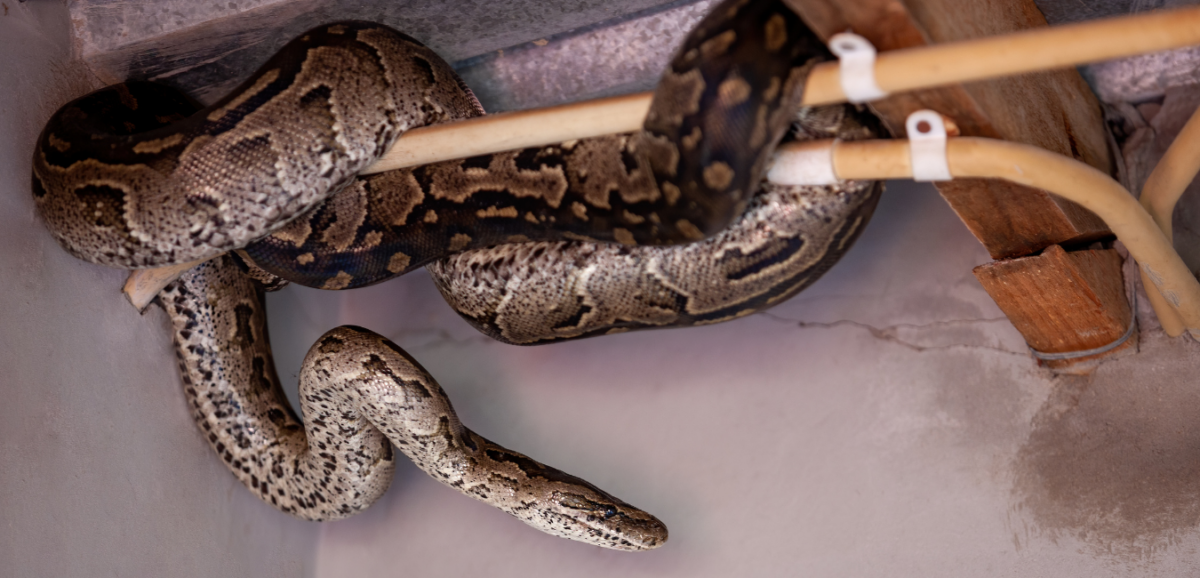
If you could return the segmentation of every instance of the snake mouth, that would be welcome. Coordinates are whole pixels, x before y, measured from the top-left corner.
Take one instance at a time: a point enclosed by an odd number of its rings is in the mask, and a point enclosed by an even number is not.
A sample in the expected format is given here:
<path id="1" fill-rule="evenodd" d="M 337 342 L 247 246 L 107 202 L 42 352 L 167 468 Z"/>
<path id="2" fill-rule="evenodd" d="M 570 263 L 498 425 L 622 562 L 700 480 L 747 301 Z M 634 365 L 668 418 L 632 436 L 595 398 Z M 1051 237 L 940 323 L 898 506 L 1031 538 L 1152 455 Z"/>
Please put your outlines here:
<path id="1" fill-rule="evenodd" d="M 664 544 L 668 537 L 668 530 L 665 524 L 652 515 L 604 493 L 587 497 L 565 492 L 556 492 L 553 501 L 558 507 L 560 514 L 568 518 L 578 527 L 583 541 L 608 548 L 626 551 L 640 551 L 654 549 Z"/>
<path id="2" fill-rule="evenodd" d="M 638 551 L 655 549 L 665 544 L 668 538 L 668 530 L 665 524 L 653 516 L 645 513 L 645 517 L 636 518 L 625 515 L 619 515 L 620 520 L 613 528 L 614 534 L 621 537 L 620 544 L 622 550 Z"/>
<path id="3" fill-rule="evenodd" d="M 586 528 L 583 541 L 607 548 L 629 552 L 652 550 L 664 545 L 668 537 L 668 529 L 660 520 L 641 511 L 642 516 L 637 517 L 620 514 L 608 519 L 587 519 L 577 520 L 578 524 Z"/>

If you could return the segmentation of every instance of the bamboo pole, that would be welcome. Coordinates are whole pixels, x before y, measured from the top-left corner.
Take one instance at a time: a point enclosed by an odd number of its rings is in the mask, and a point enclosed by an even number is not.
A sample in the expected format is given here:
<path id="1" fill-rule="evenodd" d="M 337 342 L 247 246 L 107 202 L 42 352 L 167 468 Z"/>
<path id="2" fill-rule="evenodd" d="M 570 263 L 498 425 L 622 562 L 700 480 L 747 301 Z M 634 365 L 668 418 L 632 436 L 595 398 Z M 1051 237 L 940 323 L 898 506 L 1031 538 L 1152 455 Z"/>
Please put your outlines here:
<path id="1" fill-rule="evenodd" d="M 204 259 L 185 263 L 134 271 L 130 274 L 125 283 L 122 290 L 128 300 L 139 312 L 144 311 L 158 293 L 167 285 L 176 279 L 186 271 L 204 262 Z"/>
<path id="2" fill-rule="evenodd" d="M 538 109 L 494 114 L 457 122 L 418 128 L 405 132 L 384 156 L 360 174 L 371 174 L 437 162 L 558 143 L 578 139 L 640 130 L 649 109 L 652 93 L 644 92 Z"/>
<path id="3" fill-rule="evenodd" d="M 953 177 L 999 178 L 1059 195 L 1077 203 L 1098 215 L 1125 245 L 1151 283 L 1163 297 L 1161 310 L 1155 310 L 1161 316 L 1165 310 L 1175 313 L 1192 335 L 1200 339 L 1200 285 L 1150 215 L 1122 186 L 1091 166 L 1033 146 L 991 139 L 962 137 L 947 139 L 947 157 L 950 171 Z M 875 179 L 912 177 L 907 143 L 903 141 L 862 141 L 832 144 L 835 173 L 841 179 Z"/>
<path id="4" fill-rule="evenodd" d="M 983 39 L 887 52 L 878 56 L 875 68 L 878 85 L 888 93 L 1045 70 L 1200 44 L 1200 6 L 1041 29 Z M 365 174 L 610 134 L 638 130 L 649 108 L 652 94 L 648 92 L 533 110 L 504 113 L 407 131 L 381 159 L 366 169 Z M 802 100 L 805 105 L 829 104 L 844 101 L 837 62 L 817 65 L 810 74 Z M 132 272 L 125 291 L 133 304 L 148 303 L 161 288 L 179 275 L 154 274 L 144 270 Z"/>
<path id="5" fill-rule="evenodd" d="M 1200 6 L 1033 30 L 1001 36 L 880 53 L 875 64 L 876 81 L 882 90 L 892 93 L 1060 68 L 1200 44 Z M 407 131 L 383 158 L 365 170 L 364 174 L 560 142 L 639 130 L 653 95 L 647 92 L 534 110 L 504 113 Z M 836 61 L 816 65 L 809 75 L 802 103 L 807 106 L 845 102 Z"/>
<path id="6" fill-rule="evenodd" d="M 1101 217 L 1136 259 L 1149 282 L 1165 297 L 1155 309 L 1159 315 L 1175 314 L 1194 336 L 1200 337 L 1200 286 L 1149 213 L 1122 187 L 1106 175 L 1083 163 L 1033 146 L 982 138 L 950 138 L 947 143 L 947 159 L 953 177 L 1000 178 L 1053 193 L 1078 203 Z M 907 140 L 877 140 L 842 142 L 828 140 L 790 143 L 781 147 L 781 157 L 796 151 L 819 158 L 832 159 L 834 173 L 838 179 L 899 179 L 912 177 L 910 150 Z M 125 287 L 131 301 L 141 310 L 172 277 L 164 268 L 139 271 L 145 275 L 156 274 L 163 284 L 155 288 L 153 282 L 145 281 L 139 288 L 132 277 Z M 175 276 L 193 264 L 173 266 Z"/>
<path id="7" fill-rule="evenodd" d="M 892 93 L 1067 67 L 1200 44 L 1200 6 L 1023 31 L 999 36 L 879 53 L 875 67 L 877 85 L 885 92 Z M 805 104 L 830 104 L 844 101 L 836 65 L 826 64 L 815 69 L 809 78 L 804 97 Z"/>
<path id="8" fill-rule="evenodd" d="M 1173 239 L 1172 216 L 1175 205 L 1200 170 L 1200 109 L 1190 118 L 1161 159 L 1143 186 L 1140 203 L 1145 208 L 1169 241 Z M 1184 329 L 1184 323 L 1168 309 L 1159 313 L 1159 320 L 1165 332 L 1172 337 L 1180 335 Z M 1161 311 L 1163 296 L 1152 291 L 1147 291 L 1148 298 L 1156 311 Z M 1147 274 L 1142 272 L 1143 285 L 1150 286 L 1151 282 Z"/>

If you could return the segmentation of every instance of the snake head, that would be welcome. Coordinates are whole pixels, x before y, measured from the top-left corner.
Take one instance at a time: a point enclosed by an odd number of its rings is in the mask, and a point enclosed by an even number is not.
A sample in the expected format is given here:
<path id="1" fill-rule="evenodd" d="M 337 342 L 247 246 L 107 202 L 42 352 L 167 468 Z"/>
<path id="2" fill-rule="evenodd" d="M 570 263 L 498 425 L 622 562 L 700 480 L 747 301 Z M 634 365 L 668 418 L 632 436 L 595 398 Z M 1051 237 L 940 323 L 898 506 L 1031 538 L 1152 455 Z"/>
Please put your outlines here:
<path id="1" fill-rule="evenodd" d="M 463 487 L 459 490 L 498 507 L 537 529 L 552 535 L 616 550 L 635 551 L 654 549 L 666 542 L 668 535 L 667 527 L 654 516 L 611 495 L 585 480 L 539 462 L 519 453 L 503 448 L 466 429 L 469 446 L 480 450 L 471 461 L 482 469 L 488 483 L 486 493 Z"/>
<path id="2" fill-rule="evenodd" d="M 557 522 L 548 524 L 556 530 L 551 532 L 572 539 L 608 548 L 629 551 L 636 551 L 654 549 L 665 543 L 668 537 L 668 530 L 662 522 L 652 515 L 628 504 L 579 479 L 580 484 L 573 489 L 553 491 L 549 497 L 549 507 L 544 508 L 542 515 L 545 522 L 550 522 L 549 518 L 558 518 Z"/>

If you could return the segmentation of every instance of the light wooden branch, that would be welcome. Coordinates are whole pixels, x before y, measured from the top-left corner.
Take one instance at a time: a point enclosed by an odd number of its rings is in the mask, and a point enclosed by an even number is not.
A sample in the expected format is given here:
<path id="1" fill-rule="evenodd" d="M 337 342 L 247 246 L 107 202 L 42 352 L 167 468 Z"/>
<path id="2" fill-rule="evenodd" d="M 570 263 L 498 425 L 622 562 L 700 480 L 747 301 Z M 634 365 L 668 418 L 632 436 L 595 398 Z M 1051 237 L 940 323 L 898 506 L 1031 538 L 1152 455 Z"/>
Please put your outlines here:
<path id="1" fill-rule="evenodd" d="M 122 289 L 123 293 L 130 302 L 139 312 L 144 311 L 162 289 L 189 269 L 205 261 L 199 260 L 186 263 L 133 271 L 128 277 Z"/>
<path id="2" fill-rule="evenodd" d="M 1075 202 L 1100 216 L 1137 261 L 1149 282 L 1163 297 L 1156 306 L 1156 313 L 1161 317 L 1173 314 L 1194 337 L 1200 338 L 1200 285 L 1151 216 L 1128 191 L 1109 177 L 1089 165 L 1033 146 L 984 138 L 950 138 L 947 143 L 947 157 L 951 174 L 957 178 L 998 178 L 1047 191 Z M 911 177 L 910 152 L 906 141 L 864 141 L 831 144 L 835 173 L 842 179 L 882 179 Z"/>
<path id="3" fill-rule="evenodd" d="M 894 93 L 1060 68 L 1200 44 L 1200 6 L 1026 31 L 995 37 L 880 53 L 875 68 L 877 83 L 885 92 Z M 501 113 L 464 121 L 414 129 L 405 133 L 382 159 L 367 169 L 365 174 L 523 148 L 547 145 L 571 140 L 639 130 L 650 105 L 651 93 L 647 92 L 527 111 Z M 808 79 L 802 103 L 808 106 L 844 102 L 837 62 L 827 62 L 815 67 Z"/>
<path id="4" fill-rule="evenodd" d="M 878 86 L 890 93 L 1052 69 L 1200 44 L 1200 6 L 1028 31 L 984 39 L 880 53 L 875 68 Z M 638 130 L 650 105 L 651 93 L 641 93 L 541 109 L 498 114 L 447 124 L 410 130 L 403 135 L 384 157 L 366 169 L 365 174 L 566 141 Z M 844 101 L 837 64 L 832 62 L 816 66 L 809 76 L 803 100 L 804 105 L 830 104 Z M 179 275 L 142 270 L 133 272 L 124 289 L 131 302 L 141 310 L 161 288 Z M 1187 325 L 1192 329 L 1200 329 L 1200 325 Z"/>
<path id="5" fill-rule="evenodd" d="M 418 128 L 405 132 L 384 156 L 360 174 L 370 174 L 450 160 L 559 143 L 572 140 L 640 130 L 649 109 L 652 93 L 644 92 L 537 109 L 500 113 L 457 122 Z"/>
<path id="6" fill-rule="evenodd" d="M 1173 240 L 1172 215 L 1176 204 L 1200 170 L 1200 110 L 1197 110 L 1179 133 L 1145 182 L 1139 202 L 1149 213 L 1169 241 Z M 1165 332 L 1172 337 L 1182 334 L 1185 324 L 1167 308 L 1166 315 L 1160 312 L 1158 318 Z M 1148 290 L 1147 295 L 1155 311 L 1161 311 L 1165 305 L 1162 295 Z M 1148 287 L 1153 283 L 1144 271 L 1142 277 L 1144 285 Z"/>

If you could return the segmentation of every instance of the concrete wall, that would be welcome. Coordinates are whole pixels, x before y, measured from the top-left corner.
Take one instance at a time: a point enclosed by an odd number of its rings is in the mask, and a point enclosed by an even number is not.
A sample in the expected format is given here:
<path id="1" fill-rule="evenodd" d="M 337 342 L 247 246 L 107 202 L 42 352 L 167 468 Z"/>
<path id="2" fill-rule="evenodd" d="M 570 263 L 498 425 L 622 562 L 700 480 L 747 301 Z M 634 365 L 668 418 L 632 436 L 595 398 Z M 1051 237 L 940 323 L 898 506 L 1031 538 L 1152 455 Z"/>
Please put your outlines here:
<path id="1" fill-rule="evenodd" d="M 893 183 L 860 242 L 836 268 L 807 292 L 767 313 L 716 326 L 630 334 L 537 348 L 504 347 L 477 335 L 443 304 L 424 273 L 344 294 L 291 287 L 269 298 L 271 329 L 281 376 L 294 381 L 300 359 L 319 334 L 341 323 L 363 324 L 403 345 L 442 382 L 466 423 L 484 435 L 589 480 L 658 515 L 672 528 L 669 544 L 651 553 L 624 554 L 554 539 L 442 486 L 403 463 L 388 495 L 367 512 L 349 520 L 319 525 L 295 521 L 253 498 L 213 458 L 185 411 L 163 316 L 156 308 L 139 317 L 117 293 L 125 274 L 77 261 L 59 249 L 39 225 L 28 192 L 31 145 L 50 112 L 91 85 L 87 72 L 71 61 L 67 11 L 59 3 L 5 0 L 0 33 L 0 272 L 0 576 L 348 576 L 368 573 L 381 576 L 961 576 L 966 575 L 1169 576 L 1200 573 L 1200 397 L 1196 387 L 1200 358 L 1195 342 L 1166 339 L 1142 301 L 1139 352 L 1105 363 L 1090 377 L 1056 377 L 1036 367 L 1017 334 L 969 273 L 988 256 L 929 186 Z"/>
<path id="2" fill-rule="evenodd" d="M 68 11 L 61 2 L 3 2 L 0 6 L 0 215 L 0 575 L 13 577 L 76 576 L 294 576 L 312 574 L 319 528 L 262 507 L 212 457 L 210 447 L 199 437 L 183 402 L 164 315 L 157 308 L 140 317 L 118 293 L 125 273 L 91 265 L 70 257 L 49 237 L 35 215 L 30 190 L 32 147 L 43 124 L 58 106 L 90 88 L 89 74 L 71 61 Z"/>

